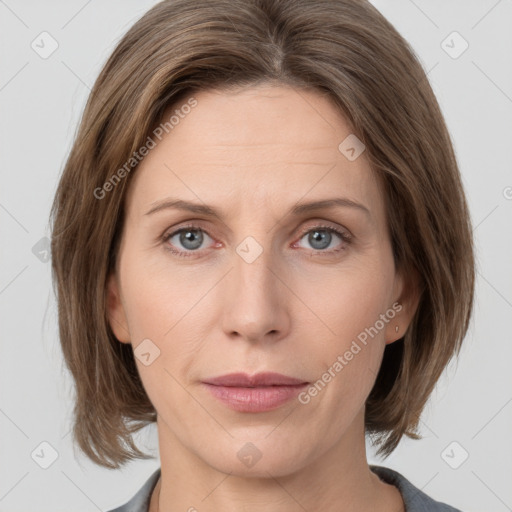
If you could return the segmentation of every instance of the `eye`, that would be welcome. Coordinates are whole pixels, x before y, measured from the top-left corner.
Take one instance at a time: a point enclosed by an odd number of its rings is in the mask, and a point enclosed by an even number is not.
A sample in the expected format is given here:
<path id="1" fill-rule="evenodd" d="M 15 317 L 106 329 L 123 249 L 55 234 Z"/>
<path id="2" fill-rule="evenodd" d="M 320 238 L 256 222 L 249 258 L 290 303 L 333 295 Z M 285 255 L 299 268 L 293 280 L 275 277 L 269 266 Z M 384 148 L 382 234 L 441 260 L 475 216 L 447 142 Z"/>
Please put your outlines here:
<path id="1" fill-rule="evenodd" d="M 302 231 L 300 240 L 293 245 L 295 248 L 299 242 L 305 239 L 313 250 L 315 254 L 329 255 L 346 249 L 352 238 L 351 234 L 342 231 L 330 226 L 323 226 L 319 225 Z M 199 256 L 202 252 L 201 248 L 205 241 L 205 237 L 212 240 L 210 236 L 200 227 L 195 225 L 189 225 L 169 233 L 163 235 L 162 239 L 165 249 L 180 257 L 192 257 Z M 341 241 L 341 247 L 339 241 Z"/>
<path id="2" fill-rule="evenodd" d="M 190 257 L 200 252 L 199 248 L 201 247 L 206 237 L 211 239 L 203 229 L 197 226 L 188 226 L 164 235 L 163 240 L 165 243 L 165 248 L 171 252 L 181 257 Z M 183 249 L 179 249 L 181 245 Z M 174 248 L 178 246 L 178 250 Z"/>
<path id="3" fill-rule="evenodd" d="M 329 254 L 343 250 L 344 250 L 351 240 L 351 235 L 335 228 L 328 226 L 315 226 L 315 227 L 307 229 L 302 235 L 300 240 L 306 239 L 306 242 L 316 251 Z M 340 243 L 336 243 L 336 238 L 342 242 L 341 248 L 339 247 Z M 332 248 L 337 246 L 339 248 Z"/>

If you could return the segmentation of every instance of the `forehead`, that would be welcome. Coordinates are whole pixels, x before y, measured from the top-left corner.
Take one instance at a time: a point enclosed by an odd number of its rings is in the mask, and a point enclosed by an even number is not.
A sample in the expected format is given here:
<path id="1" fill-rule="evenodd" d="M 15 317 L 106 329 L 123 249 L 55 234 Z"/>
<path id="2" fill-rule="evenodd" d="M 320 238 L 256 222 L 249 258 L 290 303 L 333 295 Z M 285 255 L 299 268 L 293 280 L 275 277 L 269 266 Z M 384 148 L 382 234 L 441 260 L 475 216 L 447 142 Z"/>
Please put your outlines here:
<path id="1" fill-rule="evenodd" d="M 346 120 L 328 97 L 315 91 L 309 91 L 280 86 L 261 85 L 239 89 L 235 91 L 219 90 L 200 91 L 194 95 L 197 105 L 189 114 L 185 116 L 173 130 L 175 143 L 184 143 L 190 140 L 190 129 L 204 142 L 206 150 L 213 146 L 220 149 L 224 145 L 231 147 L 242 146 L 247 150 L 257 152 L 263 144 L 266 149 L 304 151 L 310 152 L 315 151 L 321 156 L 331 159 L 338 154 L 339 137 L 350 134 L 351 130 Z M 169 108 L 164 116 L 164 121 L 187 100 L 181 102 Z"/>
<path id="2" fill-rule="evenodd" d="M 317 92 L 294 89 L 283 86 L 258 86 L 233 91 L 211 90 L 197 92 L 193 96 L 197 104 L 192 108 L 180 109 L 187 104 L 188 97 L 168 108 L 162 119 L 163 124 L 174 115 L 172 127 L 150 151 L 137 168 L 131 187 L 129 200 L 140 214 L 151 203 L 160 199 L 166 194 L 184 196 L 188 199 L 220 204 L 251 197 L 260 204 L 267 204 L 273 208 L 285 197 L 287 204 L 307 195 L 306 200 L 338 193 L 355 200 L 365 201 L 375 208 L 382 207 L 382 199 L 379 187 L 364 152 L 352 162 L 338 148 L 353 132 L 344 117 L 328 97 Z"/>

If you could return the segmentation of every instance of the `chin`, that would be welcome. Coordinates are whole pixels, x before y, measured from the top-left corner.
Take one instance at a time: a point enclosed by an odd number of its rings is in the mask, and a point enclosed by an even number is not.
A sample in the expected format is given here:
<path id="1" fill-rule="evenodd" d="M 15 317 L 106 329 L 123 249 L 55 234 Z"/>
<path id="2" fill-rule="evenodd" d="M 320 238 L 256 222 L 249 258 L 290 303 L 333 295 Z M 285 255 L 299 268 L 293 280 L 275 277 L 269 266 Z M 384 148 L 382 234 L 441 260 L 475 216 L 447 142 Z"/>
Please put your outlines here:
<path id="1" fill-rule="evenodd" d="M 235 476 L 247 478 L 264 478 L 285 476 L 295 472 L 306 465 L 304 447 L 299 444 L 287 449 L 280 444 L 271 445 L 267 439 L 266 443 L 257 441 L 253 443 L 249 441 L 244 443 L 235 442 L 230 446 L 224 448 L 220 447 L 221 452 L 216 451 L 205 453 L 203 459 L 206 463 L 218 471 Z"/>

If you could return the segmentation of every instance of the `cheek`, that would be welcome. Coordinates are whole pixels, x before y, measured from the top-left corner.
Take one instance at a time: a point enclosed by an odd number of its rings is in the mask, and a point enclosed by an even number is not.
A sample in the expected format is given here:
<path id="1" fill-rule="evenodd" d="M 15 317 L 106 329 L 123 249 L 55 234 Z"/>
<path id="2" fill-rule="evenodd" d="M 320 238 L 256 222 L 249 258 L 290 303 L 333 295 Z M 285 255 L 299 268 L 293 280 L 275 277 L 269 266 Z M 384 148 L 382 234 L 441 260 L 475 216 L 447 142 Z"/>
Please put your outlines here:
<path id="1" fill-rule="evenodd" d="M 197 280 L 197 285 L 192 284 L 189 277 L 169 265 L 165 267 L 159 261 L 157 266 L 144 258 L 143 254 L 125 257 L 122 268 L 123 292 L 125 303 L 125 310 L 139 373 L 153 403 L 154 393 L 163 386 L 167 388 L 174 386 L 173 376 L 181 382 L 194 361 L 194 356 L 200 351 L 201 333 L 193 329 L 197 326 L 191 323 L 206 305 L 201 299 L 211 287 L 211 279 Z M 137 356 L 143 349 L 142 340 L 150 340 L 154 345 L 148 345 L 158 355 L 150 365 L 146 366 Z"/>
<path id="2" fill-rule="evenodd" d="M 390 306 L 389 301 L 391 297 L 392 279 L 392 270 L 379 264 L 341 267 L 314 281 L 314 289 L 311 284 L 297 283 L 298 295 L 305 298 L 304 302 L 309 306 L 304 309 L 306 315 L 319 324 L 319 331 L 323 337 L 337 339 L 342 344 L 374 325 L 379 318 Z"/>
<path id="3" fill-rule="evenodd" d="M 173 397 L 173 403 L 184 403 L 188 396 L 181 387 L 186 384 L 182 375 L 186 375 L 194 360 L 194 354 L 198 352 L 197 344 L 192 340 L 187 328 L 187 313 L 191 308 L 190 301 L 178 290 L 172 287 L 172 283 L 162 278 L 154 279 L 147 275 L 143 277 L 139 273 L 139 278 L 132 283 L 127 311 L 133 348 L 138 371 L 147 395 L 157 411 L 163 411 L 168 405 L 169 397 Z M 143 353 L 150 353 L 150 364 L 145 364 Z"/>
<path id="4" fill-rule="evenodd" d="M 130 332 L 134 337 L 134 341 L 148 338 L 162 341 L 173 334 L 182 319 L 206 291 L 206 283 L 204 283 L 204 291 L 190 284 L 190 280 L 179 270 L 167 263 L 164 254 L 159 254 L 157 258 L 149 258 L 143 253 L 133 252 L 127 247 L 127 255 L 121 268 L 123 283 L 123 289 Z"/>
<path id="5" fill-rule="evenodd" d="M 311 289 L 311 283 L 307 287 L 303 284 L 299 292 L 301 297 L 306 297 L 307 308 L 303 308 L 304 314 L 303 325 L 307 325 L 306 330 L 311 333 L 316 332 L 314 349 L 309 352 L 308 359 L 315 362 L 315 366 L 328 372 L 319 377 L 330 382 L 329 387 L 345 400 L 358 400 L 369 391 L 378 371 L 385 346 L 385 323 L 381 319 L 390 306 L 393 267 L 380 262 L 386 262 L 384 258 L 363 262 L 359 260 L 358 265 L 341 267 L 329 275 L 315 281 L 315 288 Z"/>

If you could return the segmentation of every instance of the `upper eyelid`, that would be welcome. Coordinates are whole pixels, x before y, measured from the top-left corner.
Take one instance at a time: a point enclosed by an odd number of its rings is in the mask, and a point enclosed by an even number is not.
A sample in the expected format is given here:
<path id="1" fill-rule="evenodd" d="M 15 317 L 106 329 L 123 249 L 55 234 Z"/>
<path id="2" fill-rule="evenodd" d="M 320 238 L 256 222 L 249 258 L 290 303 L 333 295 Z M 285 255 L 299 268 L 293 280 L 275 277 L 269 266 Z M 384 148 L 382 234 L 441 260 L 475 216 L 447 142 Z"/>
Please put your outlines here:
<path id="1" fill-rule="evenodd" d="M 303 235 L 305 233 L 316 228 L 328 229 L 339 232 L 348 236 L 352 237 L 352 233 L 346 228 L 342 226 L 329 225 L 330 221 L 319 220 L 315 221 L 310 221 L 314 223 L 303 228 L 299 229 L 299 234 Z M 183 230 L 190 229 L 200 230 L 204 232 L 212 238 L 209 232 L 209 229 L 202 226 L 200 221 L 191 221 L 190 223 L 170 229 L 164 231 L 163 237 L 167 237 L 175 235 Z"/>
<path id="2" fill-rule="evenodd" d="M 332 231 L 336 234 L 346 243 L 350 241 L 354 237 L 350 231 L 343 227 L 324 225 L 329 223 L 329 221 L 316 220 L 314 224 L 300 229 L 298 241 L 304 237 L 309 232 L 315 229 L 323 229 Z M 199 230 L 203 232 L 213 240 L 215 239 L 199 222 L 195 223 L 193 221 L 186 225 L 181 226 L 165 231 L 162 236 L 163 242 L 168 242 L 170 238 L 183 231 L 188 230 Z M 198 251 L 189 251 L 192 252 L 200 252 Z"/>
<path id="3" fill-rule="evenodd" d="M 337 232 L 341 235 L 345 235 L 348 237 L 352 237 L 351 232 L 347 229 L 343 227 L 337 226 L 336 227 L 328 225 L 323 225 L 321 221 L 317 221 L 317 223 L 311 226 L 305 227 L 299 231 L 301 236 L 315 229 L 320 229 L 331 230 Z"/>

